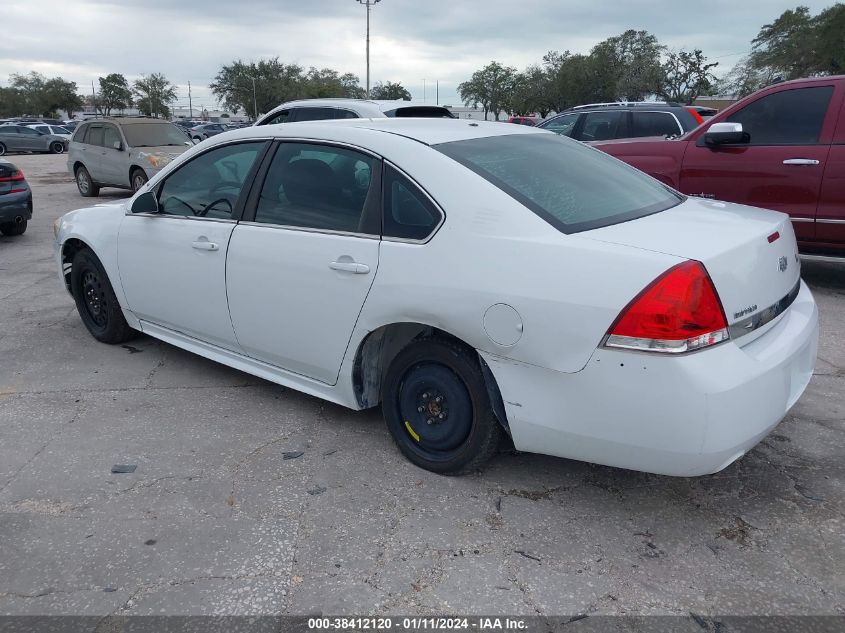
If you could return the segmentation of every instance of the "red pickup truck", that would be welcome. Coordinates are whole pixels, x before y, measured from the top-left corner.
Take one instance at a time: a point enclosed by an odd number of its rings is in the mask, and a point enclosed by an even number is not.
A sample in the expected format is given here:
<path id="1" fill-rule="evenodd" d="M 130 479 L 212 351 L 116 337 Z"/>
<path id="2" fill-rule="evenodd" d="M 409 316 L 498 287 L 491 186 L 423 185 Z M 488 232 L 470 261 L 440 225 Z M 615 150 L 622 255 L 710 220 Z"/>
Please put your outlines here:
<path id="1" fill-rule="evenodd" d="M 712 198 L 782 211 L 790 214 L 801 252 L 845 256 L 845 75 L 784 82 L 767 87 L 741 100 L 678 139 L 627 139 L 591 143 L 596 147 L 638 168 L 687 195 Z"/>

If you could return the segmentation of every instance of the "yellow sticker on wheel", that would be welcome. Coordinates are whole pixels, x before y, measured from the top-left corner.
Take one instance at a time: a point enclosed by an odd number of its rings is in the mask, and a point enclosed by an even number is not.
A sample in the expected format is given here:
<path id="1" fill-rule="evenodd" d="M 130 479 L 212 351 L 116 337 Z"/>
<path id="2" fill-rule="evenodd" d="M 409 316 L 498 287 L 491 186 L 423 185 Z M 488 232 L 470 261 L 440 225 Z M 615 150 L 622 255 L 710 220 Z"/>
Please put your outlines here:
<path id="1" fill-rule="evenodd" d="M 411 426 L 409 421 L 406 420 L 404 423 L 405 426 L 410 435 L 414 438 L 416 442 L 420 443 L 420 436 L 415 432 Z"/>

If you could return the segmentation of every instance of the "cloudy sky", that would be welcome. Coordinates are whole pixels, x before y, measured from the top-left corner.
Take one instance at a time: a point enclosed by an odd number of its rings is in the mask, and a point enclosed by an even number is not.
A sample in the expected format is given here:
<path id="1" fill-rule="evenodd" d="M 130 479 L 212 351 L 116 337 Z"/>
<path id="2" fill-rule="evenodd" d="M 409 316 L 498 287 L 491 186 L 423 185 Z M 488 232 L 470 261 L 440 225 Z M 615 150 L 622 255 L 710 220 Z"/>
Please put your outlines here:
<path id="1" fill-rule="evenodd" d="M 141 0 L 38 0 L 36 9 L 32 0 L 2 0 L 3 36 L 0 40 L 0 85 L 8 85 L 9 74 L 36 71 L 51 77 L 59 75 L 90 91 L 91 81 L 114 71 L 131 78 L 159 71 L 180 87 L 178 105 L 187 105 L 187 83 L 191 81 L 194 106 L 214 107 L 214 101 L 207 87 L 221 65 L 239 58 L 246 61 L 277 56 L 283 61 L 307 66 L 330 67 L 365 78 L 365 9 L 355 0 Z M 808 5 L 814 14 L 836 1 L 714 0 L 687 2 L 676 0 L 383 0 L 372 8 L 371 80 L 401 81 L 417 100 L 435 101 L 434 83 L 439 79 L 441 103 L 458 104 L 455 86 L 492 59 L 520 68 L 539 61 L 547 50 L 588 51 L 597 42 L 630 28 L 647 30 L 671 48 L 700 48 L 726 72 L 750 47 L 750 42 L 761 26 L 797 4 Z"/>

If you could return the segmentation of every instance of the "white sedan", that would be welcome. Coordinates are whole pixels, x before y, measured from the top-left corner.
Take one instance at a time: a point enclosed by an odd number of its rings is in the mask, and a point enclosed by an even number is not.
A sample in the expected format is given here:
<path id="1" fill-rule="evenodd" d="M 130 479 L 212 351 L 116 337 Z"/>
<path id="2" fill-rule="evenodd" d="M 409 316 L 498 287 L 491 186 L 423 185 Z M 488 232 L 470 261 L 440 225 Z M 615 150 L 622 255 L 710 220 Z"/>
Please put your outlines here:
<path id="1" fill-rule="evenodd" d="M 141 332 L 235 368 L 357 410 L 381 405 L 389 430 L 401 451 L 416 465 L 440 473 L 468 472 L 487 460 L 507 434 L 517 449 L 656 473 L 685 476 L 717 472 L 739 458 L 772 430 L 802 394 L 814 370 L 819 317 L 813 296 L 801 280 L 794 232 L 786 214 L 686 197 L 605 154 L 554 134 L 527 127 L 453 120 L 364 119 L 251 127 L 215 136 L 183 153 L 129 200 L 70 212 L 57 221 L 55 251 L 62 279 L 90 333 L 99 341 L 118 344 Z"/>

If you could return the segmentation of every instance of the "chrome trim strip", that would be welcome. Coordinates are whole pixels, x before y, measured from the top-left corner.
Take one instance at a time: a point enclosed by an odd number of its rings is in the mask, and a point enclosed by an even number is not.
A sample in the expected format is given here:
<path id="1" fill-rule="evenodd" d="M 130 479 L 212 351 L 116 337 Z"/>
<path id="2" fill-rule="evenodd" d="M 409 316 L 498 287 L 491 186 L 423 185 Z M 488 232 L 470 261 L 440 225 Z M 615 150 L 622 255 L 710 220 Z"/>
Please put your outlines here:
<path id="1" fill-rule="evenodd" d="M 791 217 L 790 220 L 794 223 L 812 223 L 816 221 L 812 218 L 795 217 Z"/>
<path id="2" fill-rule="evenodd" d="M 814 221 L 818 223 L 831 224 L 845 224 L 845 219 L 818 219 L 818 218 Z"/>
<path id="3" fill-rule="evenodd" d="M 729 326 L 730 339 L 736 340 L 766 325 L 785 312 L 798 296 L 800 289 L 801 280 L 799 279 L 791 291 L 777 302 L 753 315 L 748 317 Z"/>
<path id="4" fill-rule="evenodd" d="M 830 263 L 841 264 L 845 263 L 845 257 L 830 256 L 826 255 L 804 254 L 798 254 L 802 260 L 814 262 L 823 262 Z"/>
<path id="5" fill-rule="evenodd" d="M 241 221 L 238 225 L 258 227 L 262 228 L 279 229 L 299 232 L 314 233 L 350 237 L 364 238 L 368 239 L 379 240 L 379 236 L 370 234 L 324 229 L 320 229 L 308 227 L 303 227 L 251 221 Z"/>
<path id="6" fill-rule="evenodd" d="M 236 221 L 232 219 L 218 218 L 210 218 L 199 216 L 187 216 L 163 213 L 133 213 L 128 209 L 125 214 L 127 216 L 174 219 L 196 221 L 201 221 L 236 224 Z"/>

